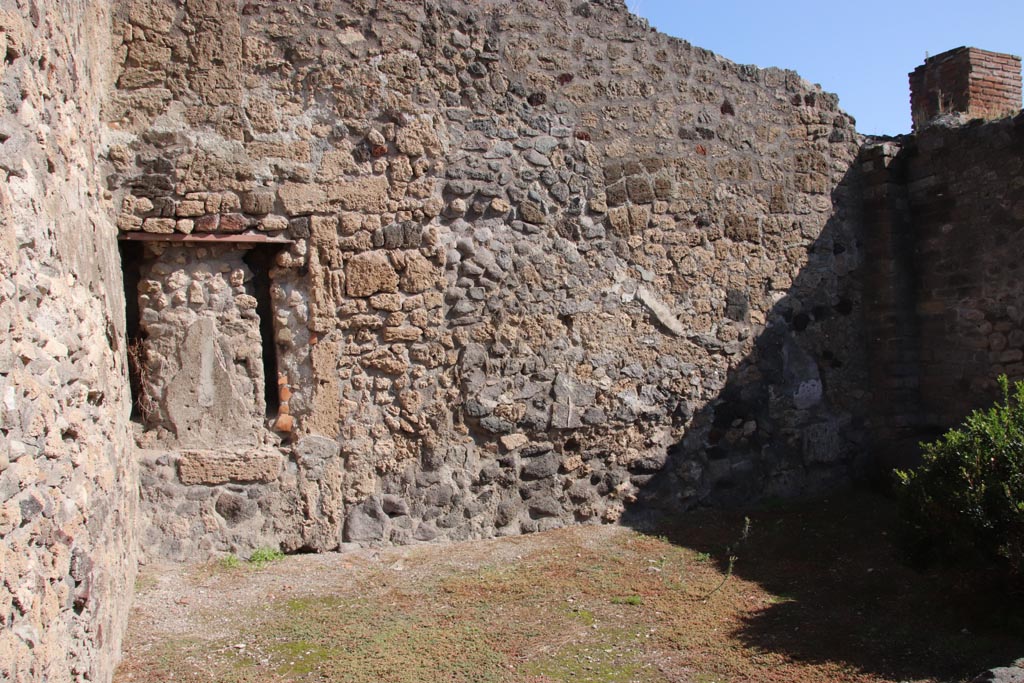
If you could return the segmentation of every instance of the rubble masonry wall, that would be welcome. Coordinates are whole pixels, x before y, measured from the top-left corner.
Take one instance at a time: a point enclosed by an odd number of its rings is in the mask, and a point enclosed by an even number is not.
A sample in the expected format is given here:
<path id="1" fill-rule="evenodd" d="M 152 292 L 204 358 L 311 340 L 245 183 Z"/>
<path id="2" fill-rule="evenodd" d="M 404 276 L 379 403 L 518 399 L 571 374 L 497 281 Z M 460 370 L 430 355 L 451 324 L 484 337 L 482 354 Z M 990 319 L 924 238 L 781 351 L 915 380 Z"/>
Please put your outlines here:
<path id="1" fill-rule="evenodd" d="M 0 679 L 15 681 L 109 680 L 119 652 L 135 574 L 135 521 L 137 517 L 137 478 L 128 422 L 130 403 L 124 357 L 124 301 L 112 209 L 97 162 L 102 154 L 100 100 L 109 88 L 110 17 L 106 4 L 76 0 L 25 2 L 0 2 L 0 237 L 0 643 Z"/>
<path id="2" fill-rule="evenodd" d="M 122 205 L 118 224 L 124 234 L 185 243 L 213 239 L 287 239 L 271 274 L 276 359 L 288 413 L 268 416 L 260 444 L 249 447 L 215 438 L 183 450 L 151 425 L 144 439 L 145 554 L 178 558 L 241 551 L 270 542 L 291 550 L 327 550 L 343 544 L 461 539 L 528 532 L 575 522 L 611 522 L 630 514 L 797 494 L 848 479 L 860 466 L 865 430 L 857 176 L 849 171 L 861 140 L 833 97 L 786 71 L 741 66 L 652 30 L 618 2 L 318 2 L 122 2 L 115 17 L 117 89 L 105 114 L 113 130 L 111 186 Z M 168 377 L 182 370 L 163 352 Z"/>

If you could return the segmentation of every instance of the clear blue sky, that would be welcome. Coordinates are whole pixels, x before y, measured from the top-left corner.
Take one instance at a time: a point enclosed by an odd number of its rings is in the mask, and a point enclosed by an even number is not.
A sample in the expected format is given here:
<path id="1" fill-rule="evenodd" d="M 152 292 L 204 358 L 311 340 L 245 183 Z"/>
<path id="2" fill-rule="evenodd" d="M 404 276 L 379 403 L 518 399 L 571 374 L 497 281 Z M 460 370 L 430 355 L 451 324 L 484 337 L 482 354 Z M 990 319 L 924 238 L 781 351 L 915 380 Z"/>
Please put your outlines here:
<path id="1" fill-rule="evenodd" d="M 924 61 L 926 54 L 935 55 L 961 45 L 1024 56 L 1024 0 L 934 0 L 927 2 L 916 0 L 854 0 L 849 2 L 822 0 L 795 0 L 786 2 L 726 0 L 625 0 L 631 10 L 647 19 L 659 30 L 715 52 L 737 63 L 793 69 L 807 80 L 839 95 L 841 108 L 856 118 L 859 132 L 871 134 L 897 134 L 910 132 L 908 73 Z"/>

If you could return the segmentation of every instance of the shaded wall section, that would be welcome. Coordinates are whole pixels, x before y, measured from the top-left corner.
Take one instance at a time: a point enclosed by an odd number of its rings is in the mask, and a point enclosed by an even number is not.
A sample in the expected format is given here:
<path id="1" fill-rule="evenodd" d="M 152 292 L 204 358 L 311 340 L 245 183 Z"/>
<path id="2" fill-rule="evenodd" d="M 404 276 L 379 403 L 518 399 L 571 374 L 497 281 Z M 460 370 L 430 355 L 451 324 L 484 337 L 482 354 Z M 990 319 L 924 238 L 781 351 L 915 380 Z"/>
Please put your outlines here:
<path id="1" fill-rule="evenodd" d="M 931 126 L 910 137 L 865 146 L 860 159 L 866 180 L 865 217 L 869 248 L 868 268 L 869 338 L 875 390 L 875 435 L 883 451 L 901 441 L 930 437 L 960 421 L 972 409 L 985 406 L 998 395 L 995 377 L 1003 372 L 1013 379 L 1024 378 L 1024 290 L 1021 286 L 1021 254 L 1024 247 L 1024 115 L 959 127 Z"/>
<path id="2" fill-rule="evenodd" d="M 135 467 L 128 455 L 128 402 L 123 343 L 124 308 L 114 226 L 104 201 L 96 161 L 100 153 L 99 101 L 106 88 L 103 66 L 109 41 L 109 17 L 103 4 L 78 0 L 19 2 L 0 2 L 0 173 L 0 434 L 0 679 L 15 681 L 109 680 L 118 654 L 134 577 Z"/>

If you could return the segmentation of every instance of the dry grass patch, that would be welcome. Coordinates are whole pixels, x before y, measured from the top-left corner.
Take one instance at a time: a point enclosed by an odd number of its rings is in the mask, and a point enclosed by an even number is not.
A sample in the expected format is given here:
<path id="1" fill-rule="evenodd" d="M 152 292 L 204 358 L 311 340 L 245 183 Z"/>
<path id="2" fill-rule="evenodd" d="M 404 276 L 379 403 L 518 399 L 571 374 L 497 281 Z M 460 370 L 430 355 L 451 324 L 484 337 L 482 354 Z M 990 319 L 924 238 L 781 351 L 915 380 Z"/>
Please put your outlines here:
<path id="1" fill-rule="evenodd" d="M 182 681 L 240 683 L 244 681 L 530 682 L 693 683 L 756 681 L 877 683 L 896 681 L 954 681 L 1019 656 L 1024 628 L 987 596 L 967 591 L 957 576 L 921 576 L 899 564 L 893 547 L 889 504 L 872 497 L 747 512 L 753 528 L 746 543 L 736 542 L 745 514 L 695 513 L 657 537 L 613 527 L 578 527 L 525 537 L 445 546 L 421 546 L 341 555 L 288 557 L 260 570 L 227 570 L 216 565 L 145 572 L 118 682 Z"/>

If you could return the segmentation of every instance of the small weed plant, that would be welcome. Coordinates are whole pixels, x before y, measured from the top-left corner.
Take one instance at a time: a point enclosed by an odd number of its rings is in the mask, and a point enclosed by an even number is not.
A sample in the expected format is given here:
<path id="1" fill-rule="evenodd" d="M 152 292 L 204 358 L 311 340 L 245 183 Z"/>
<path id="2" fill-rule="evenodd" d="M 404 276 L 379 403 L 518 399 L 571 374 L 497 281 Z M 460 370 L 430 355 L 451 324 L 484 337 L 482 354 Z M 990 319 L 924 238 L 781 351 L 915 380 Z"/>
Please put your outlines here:
<path id="1" fill-rule="evenodd" d="M 279 549 L 268 547 L 261 547 L 254 551 L 250 556 L 248 560 L 244 560 L 233 554 L 231 554 L 221 557 L 218 561 L 219 566 L 223 569 L 228 570 L 236 570 L 246 567 L 257 569 L 262 568 L 270 563 L 283 559 L 285 556 Z"/>
<path id="2" fill-rule="evenodd" d="M 919 562 L 939 559 L 984 565 L 996 560 L 1006 566 L 1012 575 L 1020 576 L 1024 571 L 1024 382 L 1010 383 L 1005 375 L 998 378 L 1003 398 L 990 408 L 973 412 L 959 428 L 953 429 L 934 442 L 922 444 L 924 462 L 913 470 L 896 472 L 903 509 L 910 528 L 910 551 Z"/>
<path id="3" fill-rule="evenodd" d="M 744 523 L 740 533 L 740 536 L 734 544 L 726 548 L 726 553 L 728 560 L 727 570 L 720 583 L 706 595 L 701 599 L 705 602 L 721 590 L 732 576 L 735 566 L 736 561 L 740 558 L 734 552 L 739 548 L 745 544 L 749 537 L 751 529 L 751 521 L 749 517 L 744 517 Z"/>
<path id="4" fill-rule="evenodd" d="M 222 568 L 229 570 L 233 570 L 239 568 L 241 565 L 241 561 L 235 554 L 230 554 L 220 558 L 219 562 Z"/>
<path id="5" fill-rule="evenodd" d="M 251 565 L 257 568 L 260 568 L 272 562 L 283 559 L 285 556 L 279 549 L 264 547 L 254 551 L 248 560 Z"/>
<path id="6" fill-rule="evenodd" d="M 618 605 L 643 606 L 644 602 L 641 596 L 637 595 L 631 595 L 627 596 L 612 597 L 611 604 Z"/>

